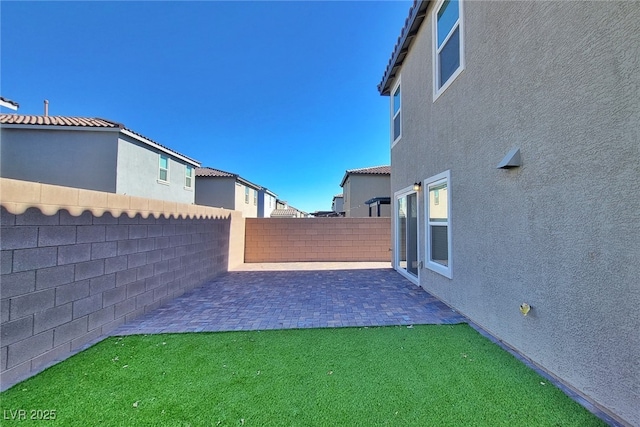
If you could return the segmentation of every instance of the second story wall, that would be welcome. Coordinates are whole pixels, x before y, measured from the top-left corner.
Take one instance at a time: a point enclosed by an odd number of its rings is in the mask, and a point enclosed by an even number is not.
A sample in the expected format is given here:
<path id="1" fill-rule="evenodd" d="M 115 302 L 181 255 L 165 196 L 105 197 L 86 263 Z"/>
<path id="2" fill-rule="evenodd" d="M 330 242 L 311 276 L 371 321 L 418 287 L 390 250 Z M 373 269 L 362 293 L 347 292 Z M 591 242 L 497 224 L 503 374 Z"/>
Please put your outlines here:
<path id="1" fill-rule="evenodd" d="M 1 177 L 108 192 L 116 192 L 117 132 L 112 130 L 102 131 L 80 131 L 37 129 L 12 129 L 2 128 L 0 132 L 0 173 Z"/>
<path id="2" fill-rule="evenodd" d="M 257 195 L 258 191 L 254 188 L 241 183 L 242 182 L 235 182 L 235 209 L 241 211 L 244 218 L 256 218 L 258 215 L 258 199 Z"/>
<path id="3" fill-rule="evenodd" d="M 369 217 L 369 207 L 365 202 L 375 197 L 390 197 L 390 179 L 389 175 L 351 175 L 344 184 L 344 208 L 346 217 Z M 386 209 L 382 211 L 382 216 L 390 216 L 390 209 Z"/>
<path id="4" fill-rule="evenodd" d="M 195 203 L 201 205 L 236 210 L 236 191 L 235 178 L 231 177 L 197 177 L 196 182 Z"/>
<path id="5" fill-rule="evenodd" d="M 271 214 L 276 208 L 276 197 L 270 194 L 263 190 L 258 191 L 258 209 L 257 216 L 263 218 L 269 218 Z"/>
<path id="6" fill-rule="evenodd" d="M 151 148 L 122 134 L 118 141 L 118 156 L 116 193 L 191 204 L 195 203 L 195 193 L 194 188 L 195 176 L 191 177 L 192 187 L 188 188 L 185 181 L 186 163 L 165 153 Z M 168 163 L 166 180 L 160 179 L 160 154 L 167 157 Z"/>

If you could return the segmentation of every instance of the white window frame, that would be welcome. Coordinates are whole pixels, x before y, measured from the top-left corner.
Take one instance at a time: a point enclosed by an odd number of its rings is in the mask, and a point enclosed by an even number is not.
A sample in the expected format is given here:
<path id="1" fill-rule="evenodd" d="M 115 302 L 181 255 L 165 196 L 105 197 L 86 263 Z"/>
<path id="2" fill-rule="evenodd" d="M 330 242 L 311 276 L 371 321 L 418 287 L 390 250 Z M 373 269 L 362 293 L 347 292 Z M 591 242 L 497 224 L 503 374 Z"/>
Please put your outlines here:
<path id="1" fill-rule="evenodd" d="M 254 206 L 257 206 L 258 196 L 258 191 L 254 189 L 253 191 L 254 193 L 253 202 Z"/>
<path id="2" fill-rule="evenodd" d="M 159 164 L 158 177 L 158 182 L 163 183 L 169 183 L 170 179 L 169 171 L 170 169 L 170 157 L 164 154 L 159 154 L 159 161 L 158 166 Z M 166 160 L 167 165 L 166 169 L 162 167 L 162 158 L 166 158 L 167 162 Z M 161 177 L 161 173 L 163 170 L 166 171 L 166 179 L 162 179 Z"/>
<path id="3" fill-rule="evenodd" d="M 464 50 L 464 9 L 463 0 L 458 0 L 459 10 L 458 19 L 444 40 L 441 47 L 438 47 L 437 26 L 437 18 L 438 12 L 447 0 L 440 0 L 433 9 L 432 14 L 432 31 L 433 47 L 432 51 L 433 77 L 433 102 L 435 102 L 439 97 L 457 78 L 465 69 Z M 442 49 L 448 42 L 451 36 L 457 28 L 459 32 L 459 58 L 460 64 L 458 68 L 441 87 L 439 87 L 440 75 L 439 71 L 440 67 L 439 54 Z"/>
<path id="4" fill-rule="evenodd" d="M 189 165 L 186 165 L 185 170 L 185 188 L 188 189 L 193 189 L 194 181 L 194 174 L 195 168 Z M 189 174 L 189 171 L 191 171 L 191 174 Z"/>
<path id="5" fill-rule="evenodd" d="M 452 256 L 452 221 L 451 214 L 452 206 L 451 201 L 452 197 L 451 184 L 451 175 L 450 170 L 448 170 L 424 180 L 422 188 L 424 192 L 424 204 L 426 237 L 425 242 L 425 250 L 426 258 L 425 267 L 450 279 L 452 278 L 453 261 Z M 447 186 L 447 222 L 430 222 L 429 202 L 430 196 L 430 188 L 446 182 Z M 447 244 L 448 254 L 447 267 L 431 260 L 431 225 L 440 226 L 447 225 Z"/>
<path id="6" fill-rule="evenodd" d="M 419 192 L 415 191 L 413 185 L 394 192 L 393 215 L 394 239 L 393 246 L 394 250 L 393 257 L 393 265 L 395 270 L 413 283 L 419 286 L 420 281 L 421 259 L 421 248 L 419 239 L 421 234 L 420 225 L 419 196 Z M 417 214 L 417 224 L 416 237 L 417 235 L 416 259 L 419 264 L 416 275 L 415 276 L 399 266 L 399 261 L 400 249 L 399 245 L 400 241 L 398 234 L 399 218 L 397 213 L 398 211 L 398 199 L 411 195 L 412 194 L 416 194 Z"/>
<path id="7" fill-rule="evenodd" d="M 390 114 L 391 118 L 390 123 L 390 132 L 392 144 L 391 145 L 391 149 L 395 146 L 402 137 L 402 99 L 403 97 L 402 92 L 401 81 L 400 77 L 399 77 L 391 92 L 390 101 L 391 102 L 390 109 Z M 394 114 L 394 109 L 395 105 L 394 103 L 395 93 L 400 89 L 400 98 L 398 112 Z M 395 137 L 395 121 L 396 117 L 399 117 L 399 133 L 397 137 Z"/>
<path id="8" fill-rule="evenodd" d="M 247 186 L 243 187 L 245 188 L 245 204 L 249 204 L 249 188 Z"/>

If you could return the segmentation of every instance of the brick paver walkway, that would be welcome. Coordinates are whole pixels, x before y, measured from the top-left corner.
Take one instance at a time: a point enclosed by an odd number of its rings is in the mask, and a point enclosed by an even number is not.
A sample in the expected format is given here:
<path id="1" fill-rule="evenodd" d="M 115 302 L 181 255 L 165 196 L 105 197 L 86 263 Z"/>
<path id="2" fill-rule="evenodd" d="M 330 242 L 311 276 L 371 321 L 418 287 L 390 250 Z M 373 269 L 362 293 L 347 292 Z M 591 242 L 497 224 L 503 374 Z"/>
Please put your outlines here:
<path id="1" fill-rule="evenodd" d="M 146 314 L 114 331 L 113 335 L 183 332 L 253 330 L 330 327 L 429 324 L 452 324 L 466 322 L 465 318 L 390 268 L 275 271 L 268 271 L 259 266 L 252 267 L 253 271 L 233 271 L 217 278 L 177 298 L 166 305 Z"/>

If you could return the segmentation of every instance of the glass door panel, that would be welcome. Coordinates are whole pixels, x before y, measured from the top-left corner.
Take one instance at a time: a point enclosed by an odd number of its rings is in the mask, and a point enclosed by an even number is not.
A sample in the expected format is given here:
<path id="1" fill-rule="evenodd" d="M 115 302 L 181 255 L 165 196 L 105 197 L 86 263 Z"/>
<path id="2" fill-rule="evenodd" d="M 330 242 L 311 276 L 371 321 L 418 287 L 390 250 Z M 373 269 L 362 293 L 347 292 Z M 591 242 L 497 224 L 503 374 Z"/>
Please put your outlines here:
<path id="1" fill-rule="evenodd" d="M 397 197 L 397 220 L 396 239 L 397 243 L 396 250 L 396 262 L 397 268 L 409 274 L 414 277 L 418 278 L 418 205 L 416 192 Z"/>

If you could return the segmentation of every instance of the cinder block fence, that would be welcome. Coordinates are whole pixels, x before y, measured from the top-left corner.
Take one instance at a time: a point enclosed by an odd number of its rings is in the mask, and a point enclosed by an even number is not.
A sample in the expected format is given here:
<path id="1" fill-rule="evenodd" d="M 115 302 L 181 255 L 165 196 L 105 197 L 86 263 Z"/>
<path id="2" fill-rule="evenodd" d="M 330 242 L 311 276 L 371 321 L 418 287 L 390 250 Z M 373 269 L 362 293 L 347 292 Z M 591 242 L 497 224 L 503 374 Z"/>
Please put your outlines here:
<path id="1" fill-rule="evenodd" d="M 370 218 L 247 218 L 245 236 L 245 263 L 261 262 L 343 261 L 378 261 L 382 262 L 391 260 L 391 232 L 390 217 Z"/>
<path id="2" fill-rule="evenodd" d="M 2 179 L 2 197 L 0 241 L 1 245 L 0 308 L 1 316 L 0 339 L 0 386 L 2 390 L 66 357 L 127 321 L 155 308 L 227 270 L 230 265 L 241 263 L 244 232 L 243 220 L 238 212 L 203 207 L 190 216 L 176 213 L 195 209 L 190 205 L 164 204 L 148 206 L 156 201 L 73 189 Z M 83 200 L 93 199 L 93 206 L 85 208 L 79 205 Z M 57 200 L 43 200 L 58 192 Z"/>
<path id="3" fill-rule="evenodd" d="M 390 261 L 390 218 L 244 219 L 241 212 L 57 186 L 0 178 L 0 314 L 0 391 L 85 348 L 122 324 L 155 308 L 243 262 L 340 261 Z"/>

